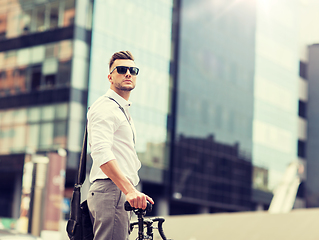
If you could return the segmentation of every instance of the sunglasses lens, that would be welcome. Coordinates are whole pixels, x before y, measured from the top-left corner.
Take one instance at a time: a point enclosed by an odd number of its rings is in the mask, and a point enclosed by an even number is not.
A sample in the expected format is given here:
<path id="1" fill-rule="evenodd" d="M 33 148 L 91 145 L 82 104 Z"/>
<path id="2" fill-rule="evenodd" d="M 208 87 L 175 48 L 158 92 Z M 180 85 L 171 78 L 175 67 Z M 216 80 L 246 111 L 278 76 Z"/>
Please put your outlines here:
<path id="1" fill-rule="evenodd" d="M 117 67 L 117 72 L 120 74 L 126 74 L 128 67 L 120 66 Z"/>
<path id="2" fill-rule="evenodd" d="M 131 75 L 138 75 L 139 69 L 135 67 L 117 66 L 119 67 L 116 67 L 117 69 L 118 74 L 126 74 L 128 69 L 129 69 Z"/>
<path id="3" fill-rule="evenodd" d="M 131 67 L 130 69 L 130 73 L 133 75 L 138 75 L 139 69 L 135 67 Z"/>

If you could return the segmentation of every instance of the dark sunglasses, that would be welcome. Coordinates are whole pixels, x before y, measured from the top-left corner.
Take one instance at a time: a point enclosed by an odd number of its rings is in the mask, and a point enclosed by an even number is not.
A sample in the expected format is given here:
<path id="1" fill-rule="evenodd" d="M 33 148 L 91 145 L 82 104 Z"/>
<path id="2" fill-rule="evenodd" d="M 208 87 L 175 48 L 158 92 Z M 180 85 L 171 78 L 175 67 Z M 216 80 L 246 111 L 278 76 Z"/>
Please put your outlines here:
<path id="1" fill-rule="evenodd" d="M 116 68 L 119 75 L 120 74 L 126 74 L 128 69 L 129 69 L 130 73 L 130 74 L 135 76 L 138 75 L 139 69 L 136 67 L 119 66 L 118 66 L 114 68 L 110 73 L 111 74 Z"/>

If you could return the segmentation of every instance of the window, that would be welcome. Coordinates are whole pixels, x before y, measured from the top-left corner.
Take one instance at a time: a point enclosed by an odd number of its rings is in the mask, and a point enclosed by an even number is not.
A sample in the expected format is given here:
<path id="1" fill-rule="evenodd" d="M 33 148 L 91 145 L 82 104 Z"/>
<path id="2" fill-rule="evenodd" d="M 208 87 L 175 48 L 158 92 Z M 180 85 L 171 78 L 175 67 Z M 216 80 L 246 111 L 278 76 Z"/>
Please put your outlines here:
<path id="1" fill-rule="evenodd" d="M 42 69 L 42 75 L 55 75 L 57 73 L 58 69 L 58 64 L 57 59 L 53 58 L 49 59 L 47 59 L 43 62 Z"/>
<path id="2" fill-rule="evenodd" d="M 19 26 L 21 35 L 22 34 L 26 34 L 30 32 L 31 30 L 31 22 L 32 10 L 26 10 L 21 13 L 20 17 Z"/>
<path id="3" fill-rule="evenodd" d="M 29 108 L 28 111 L 28 122 L 30 123 L 34 123 L 40 121 L 40 108 L 38 107 L 32 107 L 34 108 Z"/>
<path id="4" fill-rule="evenodd" d="M 0 39 L 4 39 L 6 35 L 7 27 L 7 14 L 5 13 L 1 13 L 0 16 Z"/>
<path id="5" fill-rule="evenodd" d="M 307 64 L 304 62 L 300 61 L 299 68 L 299 76 L 306 80 L 307 80 Z"/>
<path id="6" fill-rule="evenodd" d="M 57 54 L 58 48 L 58 44 L 54 43 L 52 44 L 47 44 L 45 47 L 45 59 L 52 58 L 53 58 L 57 57 L 58 53 Z"/>
<path id="7" fill-rule="evenodd" d="M 55 112 L 55 119 L 66 119 L 68 115 L 68 104 L 58 104 L 60 105 L 56 105 Z"/>
<path id="8" fill-rule="evenodd" d="M 23 48 L 25 49 L 21 49 L 17 51 L 17 64 L 18 66 L 22 66 L 29 65 L 31 61 L 31 49 L 29 48 Z"/>
<path id="9" fill-rule="evenodd" d="M 306 102 L 299 100 L 299 104 L 298 115 L 303 118 L 306 118 Z"/>
<path id="10" fill-rule="evenodd" d="M 302 158 L 306 158 L 306 142 L 301 140 L 298 140 L 298 156 Z"/>
<path id="11" fill-rule="evenodd" d="M 0 153 L 17 153 L 23 151 L 27 148 L 35 150 L 39 150 L 39 148 L 45 149 L 59 147 L 66 148 L 67 138 L 67 126 L 68 104 L 64 103 L 65 104 L 47 105 L 40 107 L 20 108 L 20 109 L 0 111 Z"/>
<path id="12" fill-rule="evenodd" d="M 39 144 L 40 142 L 40 148 L 48 148 L 52 147 L 53 141 L 53 135 L 54 127 L 53 122 L 48 122 L 50 123 L 44 123 L 40 125 L 40 139 Z"/>
<path id="13" fill-rule="evenodd" d="M 5 80 L 6 78 L 6 72 L 5 71 L 1 71 L 0 74 L 0 80 Z"/>
<path id="14" fill-rule="evenodd" d="M 65 4 L 64 17 L 63 25 L 64 27 L 73 25 L 74 24 L 75 10 L 75 0 L 66 0 Z"/>
<path id="15" fill-rule="evenodd" d="M 16 1 L 11 4 L 12 0 L 5 0 L 6 3 L 0 7 L 0 39 L 18 37 L 16 36 L 29 34 L 32 32 L 41 32 L 46 31 L 60 27 L 66 27 L 74 24 L 75 12 L 75 0 L 43 0 L 39 1 L 31 0 Z M 0 0 L 0 4 L 4 1 L 4 0 Z"/>
<path id="16" fill-rule="evenodd" d="M 36 149 L 38 148 L 39 143 L 39 139 L 40 125 L 38 124 L 32 124 L 27 127 L 26 142 L 27 140 L 26 145 L 27 147 L 35 150 Z"/>
<path id="17" fill-rule="evenodd" d="M 31 80 L 31 89 L 32 91 L 37 90 L 41 89 L 40 88 L 41 82 L 41 67 L 35 66 L 36 67 L 32 67 Z"/>
<path id="18" fill-rule="evenodd" d="M 71 74 L 71 61 L 66 61 L 68 62 L 59 62 L 58 67 L 58 82 L 59 86 L 69 86 L 70 82 Z"/>
<path id="19" fill-rule="evenodd" d="M 8 12 L 7 13 L 7 22 L 6 31 L 7 29 L 6 37 L 9 38 L 17 37 L 18 36 L 20 31 L 19 28 L 19 18 L 21 10 L 18 8 L 14 6 L 10 6 L 10 8 Z"/>
<path id="20" fill-rule="evenodd" d="M 45 82 L 46 88 L 50 88 L 54 87 L 56 78 L 56 76 L 54 73 L 53 75 L 49 75 L 45 76 Z"/>
<path id="21" fill-rule="evenodd" d="M 54 138 L 53 140 L 55 145 L 60 145 L 60 147 L 65 147 L 67 142 L 67 122 L 65 121 L 54 122 Z"/>
<path id="22" fill-rule="evenodd" d="M 45 21 L 45 14 L 46 12 L 45 5 L 41 5 L 43 6 L 39 6 L 36 10 L 36 18 L 33 20 L 35 20 L 35 24 L 36 28 L 35 31 L 41 32 L 46 30 Z"/>
<path id="23" fill-rule="evenodd" d="M 42 121 L 53 121 L 54 119 L 54 113 L 55 109 L 54 106 L 50 105 L 52 106 L 46 106 L 42 107 L 42 111 L 41 118 Z"/>
<path id="24" fill-rule="evenodd" d="M 59 57 L 58 55 L 59 60 L 64 61 L 69 61 L 71 59 L 73 52 L 73 45 L 72 41 L 66 40 L 65 41 L 61 41 L 59 45 Z"/>
<path id="25" fill-rule="evenodd" d="M 19 125 L 21 126 L 15 126 L 12 131 L 13 131 L 12 148 L 11 152 L 12 151 L 23 151 L 26 144 L 26 127 L 23 125 Z"/>
<path id="26" fill-rule="evenodd" d="M 54 29 L 54 28 L 58 27 L 59 13 L 59 3 L 58 1 L 56 2 L 51 3 L 50 8 L 50 29 Z"/>

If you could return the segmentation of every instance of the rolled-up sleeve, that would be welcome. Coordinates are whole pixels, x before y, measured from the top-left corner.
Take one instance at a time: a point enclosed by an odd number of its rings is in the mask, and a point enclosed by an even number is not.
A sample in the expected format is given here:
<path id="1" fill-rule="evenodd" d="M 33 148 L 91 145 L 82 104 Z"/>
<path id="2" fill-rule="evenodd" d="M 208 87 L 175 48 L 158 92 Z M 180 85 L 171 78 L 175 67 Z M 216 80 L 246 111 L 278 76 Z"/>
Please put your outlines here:
<path id="1" fill-rule="evenodd" d="M 106 163 L 111 160 L 116 159 L 112 151 L 113 139 L 114 133 L 116 130 L 116 122 L 114 114 L 106 114 L 102 112 L 96 112 L 88 115 L 90 145 L 91 151 L 91 155 L 94 163 L 100 166 Z"/>

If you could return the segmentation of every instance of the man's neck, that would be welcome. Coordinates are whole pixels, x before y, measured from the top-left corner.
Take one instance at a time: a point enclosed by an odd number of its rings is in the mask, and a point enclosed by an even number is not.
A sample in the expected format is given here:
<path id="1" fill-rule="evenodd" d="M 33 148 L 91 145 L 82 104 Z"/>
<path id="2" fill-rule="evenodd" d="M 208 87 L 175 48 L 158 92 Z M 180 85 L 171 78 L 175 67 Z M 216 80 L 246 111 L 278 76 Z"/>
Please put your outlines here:
<path id="1" fill-rule="evenodd" d="M 120 90 L 116 88 L 115 89 L 111 88 L 111 90 L 112 90 L 117 93 L 117 94 L 123 98 L 127 101 L 129 100 L 130 95 L 131 91 L 126 91 Z"/>

